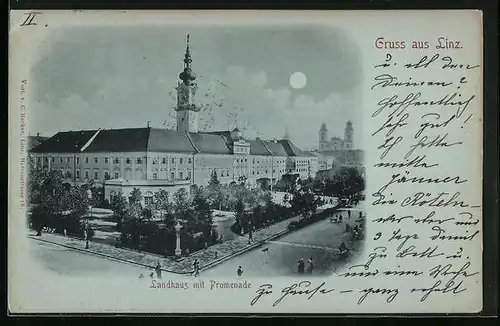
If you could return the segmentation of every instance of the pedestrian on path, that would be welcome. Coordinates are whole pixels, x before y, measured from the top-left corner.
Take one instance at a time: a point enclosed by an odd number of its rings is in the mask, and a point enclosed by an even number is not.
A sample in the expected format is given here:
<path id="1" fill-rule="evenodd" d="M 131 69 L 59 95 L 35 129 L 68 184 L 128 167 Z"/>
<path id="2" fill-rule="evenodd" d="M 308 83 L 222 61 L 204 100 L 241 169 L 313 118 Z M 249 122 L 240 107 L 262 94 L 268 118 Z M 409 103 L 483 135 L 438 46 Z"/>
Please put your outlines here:
<path id="1" fill-rule="evenodd" d="M 143 279 L 144 277 L 145 276 L 141 273 L 139 276 L 139 279 Z"/>
<path id="2" fill-rule="evenodd" d="M 314 269 L 313 259 L 311 256 L 308 261 L 308 265 L 307 272 L 310 274 L 312 274 Z"/>
<path id="3" fill-rule="evenodd" d="M 251 229 L 249 232 L 249 242 L 252 242 L 253 240 L 253 233 Z"/>
<path id="4" fill-rule="evenodd" d="M 301 258 L 298 262 L 298 272 L 299 274 L 303 274 L 304 273 L 305 265 L 303 258 Z"/>
<path id="5" fill-rule="evenodd" d="M 239 266 L 237 270 L 237 273 L 238 277 L 241 277 L 243 273 L 243 270 L 241 266 Z"/>
<path id="6" fill-rule="evenodd" d="M 156 274 L 158 279 L 161 279 L 161 266 L 159 262 L 158 262 L 155 268 Z"/>
<path id="7" fill-rule="evenodd" d="M 65 228 L 63 231 L 64 236 L 67 236 L 67 231 Z"/>
<path id="8" fill-rule="evenodd" d="M 195 261 L 193 263 L 194 277 L 199 276 L 199 263 L 198 259 L 195 259 Z"/>
<path id="9" fill-rule="evenodd" d="M 350 220 L 351 216 L 351 211 L 350 210 L 346 211 L 348 212 L 348 217 Z"/>
<path id="10" fill-rule="evenodd" d="M 266 263 L 265 261 L 266 265 L 268 262 L 268 258 L 269 258 L 268 254 L 269 250 L 269 247 L 265 247 L 267 248 L 263 248 L 262 251 L 266 256 Z"/>
<path id="11" fill-rule="evenodd" d="M 151 272 L 149 275 L 150 279 L 154 279 L 154 272 Z"/>

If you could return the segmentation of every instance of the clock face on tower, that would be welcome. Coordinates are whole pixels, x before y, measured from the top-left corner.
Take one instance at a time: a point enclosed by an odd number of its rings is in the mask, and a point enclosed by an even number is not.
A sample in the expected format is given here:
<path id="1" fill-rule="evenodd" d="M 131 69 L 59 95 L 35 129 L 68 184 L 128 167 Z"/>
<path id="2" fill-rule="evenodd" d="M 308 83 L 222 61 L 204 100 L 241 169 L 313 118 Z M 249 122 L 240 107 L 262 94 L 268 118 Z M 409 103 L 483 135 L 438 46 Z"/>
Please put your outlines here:
<path id="1" fill-rule="evenodd" d="M 182 92 L 180 92 L 179 97 L 180 103 L 185 104 L 187 104 L 188 100 L 188 94 L 184 91 Z"/>

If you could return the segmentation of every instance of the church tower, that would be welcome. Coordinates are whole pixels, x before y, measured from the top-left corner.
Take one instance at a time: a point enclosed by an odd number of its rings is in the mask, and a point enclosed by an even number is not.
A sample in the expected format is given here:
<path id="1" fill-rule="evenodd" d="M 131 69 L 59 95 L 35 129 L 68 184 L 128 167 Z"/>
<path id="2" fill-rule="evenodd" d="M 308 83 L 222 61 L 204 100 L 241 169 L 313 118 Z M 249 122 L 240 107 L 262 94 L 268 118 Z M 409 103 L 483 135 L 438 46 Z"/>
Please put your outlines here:
<path id="1" fill-rule="evenodd" d="M 284 138 L 282 139 L 289 140 L 290 140 L 289 132 L 288 131 L 288 127 L 286 127 L 285 130 Z"/>
<path id="2" fill-rule="evenodd" d="M 198 133 L 198 123 L 199 107 L 196 107 L 194 103 L 194 97 L 196 89 L 195 81 L 196 77 L 195 73 L 191 69 L 192 60 L 189 45 L 189 33 L 187 36 L 187 43 L 184 61 L 184 70 L 179 75 L 180 81 L 177 86 L 177 104 L 176 108 L 177 122 L 177 131 L 185 131 L 194 133 Z"/>
<path id="3" fill-rule="evenodd" d="M 351 121 L 347 121 L 345 128 L 344 135 L 344 148 L 347 149 L 352 149 L 353 147 L 353 136 L 354 130 Z"/>
<path id="4" fill-rule="evenodd" d="M 319 131 L 319 150 L 326 150 L 328 146 L 328 131 L 325 123 L 323 122 Z"/>

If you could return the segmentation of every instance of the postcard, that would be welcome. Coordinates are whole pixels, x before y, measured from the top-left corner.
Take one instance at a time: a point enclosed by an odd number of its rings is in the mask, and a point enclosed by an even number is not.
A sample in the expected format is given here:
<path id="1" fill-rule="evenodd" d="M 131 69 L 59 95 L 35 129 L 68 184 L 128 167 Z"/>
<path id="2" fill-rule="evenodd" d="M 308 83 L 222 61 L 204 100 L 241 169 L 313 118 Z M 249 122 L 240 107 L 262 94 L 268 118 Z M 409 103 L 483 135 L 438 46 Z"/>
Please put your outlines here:
<path id="1" fill-rule="evenodd" d="M 10 313 L 104 313 L 249 314 L 470 313 L 482 311 L 482 105 L 482 12 L 473 10 L 431 11 L 17 11 L 10 14 L 9 115 L 8 305 Z"/>

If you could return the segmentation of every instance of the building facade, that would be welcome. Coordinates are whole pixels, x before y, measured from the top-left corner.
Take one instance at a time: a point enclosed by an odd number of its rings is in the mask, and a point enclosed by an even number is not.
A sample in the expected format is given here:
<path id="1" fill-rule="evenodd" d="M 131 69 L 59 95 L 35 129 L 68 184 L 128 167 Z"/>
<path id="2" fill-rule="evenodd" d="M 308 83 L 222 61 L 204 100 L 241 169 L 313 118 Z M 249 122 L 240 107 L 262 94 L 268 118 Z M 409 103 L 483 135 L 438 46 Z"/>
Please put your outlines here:
<path id="1" fill-rule="evenodd" d="M 196 76 L 190 67 L 192 62 L 188 39 L 188 43 L 184 60 L 184 69 L 179 76 L 180 80 L 177 86 L 177 126 L 176 130 L 170 130 L 147 127 L 146 128 L 102 129 L 59 132 L 32 149 L 29 154 L 35 165 L 51 170 L 59 170 L 67 181 L 78 185 L 92 181 L 104 184 L 106 200 L 120 191 L 126 195 L 135 187 L 141 189 L 142 193 L 152 194 L 162 188 L 172 193 L 183 187 L 188 191 L 190 185 L 206 185 L 214 172 L 222 183 L 238 182 L 244 180 L 254 185 L 266 179 L 273 184 L 287 174 L 297 174 L 300 178 L 315 177 L 318 161 L 316 156 L 300 149 L 287 139 L 273 140 L 245 139 L 241 131 L 236 128 L 231 131 L 198 132 L 198 118 L 199 110 L 194 103 Z"/>

